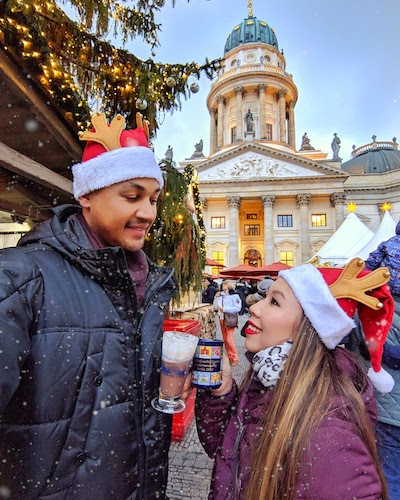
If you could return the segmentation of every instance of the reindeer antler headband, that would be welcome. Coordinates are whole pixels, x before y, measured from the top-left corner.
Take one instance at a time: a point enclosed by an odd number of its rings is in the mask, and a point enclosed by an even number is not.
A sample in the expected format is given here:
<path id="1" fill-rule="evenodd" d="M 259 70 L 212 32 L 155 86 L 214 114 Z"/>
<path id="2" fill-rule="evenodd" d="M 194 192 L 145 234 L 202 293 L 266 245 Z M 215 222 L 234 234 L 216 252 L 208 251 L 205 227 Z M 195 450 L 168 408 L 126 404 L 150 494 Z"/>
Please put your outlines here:
<path id="1" fill-rule="evenodd" d="M 357 310 L 363 328 L 371 358 L 372 369 L 368 374 L 375 386 L 382 392 L 389 392 L 393 386 L 393 380 L 389 374 L 381 368 L 381 359 L 384 343 L 391 324 L 394 311 L 394 303 L 387 284 L 390 278 L 390 274 L 387 268 L 379 268 L 372 272 L 365 270 L 362 259 L 354 258 L 344 269 L 338 268 L 317 268 L 310 263 L 280 272 L 279 275 L 286 280 L 321 340 L 328 349 L 334 349 L 356 325 L 352 318 Z"/>
<path id="2" fill-rule="evenodd" d="M 357 258 L 353 258 L 342 271 L 336 281 L 329 286 L 329 290 L 336 299 L 347 298 L 355 300 L 375 310 L 382 309 L 383 305 L 378 298 L 366 293 L 378 288 L 387 283 L 390 279 L 390 274 L 387 268 L 379 268 L 360 277 L 357 276 L 364 267 L 364 260 Z"/>
<path id="3" fill-rule="evenodd" d="M 91 141 L 99 143 L 108 151 L 110 151 L 121 148 L 120 138 L 125 125 L 125 118 L 119 114 L 115 116 L 109 125 L 107 124 L 105 114 L 103 113 L 99 113 L 93 115 L 91 120 L 95 131 L 88 131 L 80 132 L 79 135 L 80 140 Z M 142 113 L 138 112 L 136 114 L 136 120 L 137 128 L 142 129 L 148 141 L 149 139 L 149 122 L 143 119 Z"/>
<path id="4" fill-rule="evenodd" d="M 155 159 L 153 152 L 149 148 L 149 122 L 143 118 L 139 111 L 136 115 L 137 128 L 130 130 L 125 130 L 125 119 L 120 115 L 115 116 L 109 125 L 103 113 L 98 113 L 92 117 L 93 130 L 79 133 L 80 139 L 88 141 L 83 154 L 82 163 L 73 166 L 74 186 L 74 195 L 76 199 L 91 192 L 111 185 L 120 182 L 135 178 L 155 178 L 162 189 L 163 185 L 163 177 L 159 166 Z"/>

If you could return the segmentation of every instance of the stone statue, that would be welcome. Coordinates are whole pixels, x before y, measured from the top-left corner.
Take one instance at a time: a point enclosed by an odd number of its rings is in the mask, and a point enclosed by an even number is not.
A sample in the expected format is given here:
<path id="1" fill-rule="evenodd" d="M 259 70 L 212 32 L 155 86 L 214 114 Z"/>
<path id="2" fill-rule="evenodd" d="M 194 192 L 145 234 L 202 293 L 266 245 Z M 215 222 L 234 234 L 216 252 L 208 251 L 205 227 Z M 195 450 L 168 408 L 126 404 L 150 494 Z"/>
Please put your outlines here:
<path id="1" fill-rule="evenodd" d="M 172 162 L 173 160 L 173 149 L 169 144 L 165 154 L 165 159 Z"/>
<path id="2" fill-rule="evenodd" d="M 302 141 L 300 151 L 311 150 L 315 150 L 315 148 L 311 146 L 310 141 L 310 140 L 308 137 L 307 133 L 304 133 L 303 137 L 302 135 Z"/>
<path id="3" fill-rule="evenodd" d="M 246 130 L 248 132 L 252 132 L 253 130 L 253 116 L 249 107 L 248 111 L 245 116 Z"/>
<path id="4" fill-rule="evenodd" d="M 195 145 L 195 150 L 192 156 L 192 158 L 200 157 L 204 157 L 203 150 L 203 141 L 202 139 L 197 143 Z"/>
<path id="5" fill-rule="evenodd" d="M 197 142 L 195 145 L 195 152 L 200 153 L 204 152 L 203 151 L 203 140 L 201 139 L 198 144 Z"/>
<path id="6" fill-rule="evenodd" d="M 310 144 L 310 139 L 308 137 L 307 133 L 305 133 L 302 138 L 302 142 L 301 147 L 303 147 Z"/>
<path id="7" fill-rule="evenodd" d="M 333 159 L 338 160 L 340 160 L 339 155 L 339 153 L 341 141 L 337 135 L 337 133 L 334 133 L 334 136 L 332 141 L 331 146 L 333 153 Z"/>

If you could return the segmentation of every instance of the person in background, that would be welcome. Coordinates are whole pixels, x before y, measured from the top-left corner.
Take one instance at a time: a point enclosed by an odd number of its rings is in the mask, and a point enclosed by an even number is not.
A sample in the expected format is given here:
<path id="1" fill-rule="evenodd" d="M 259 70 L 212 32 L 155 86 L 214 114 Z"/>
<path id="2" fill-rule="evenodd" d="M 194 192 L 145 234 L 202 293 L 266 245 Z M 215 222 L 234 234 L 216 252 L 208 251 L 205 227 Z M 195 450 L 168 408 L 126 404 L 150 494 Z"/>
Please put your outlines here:
<path id="1" fill-rule="evenodd" d="M 251 366 L 247 377 L 239 391 L 229 366 L 225 361 L 222 386 L 212 391 L 197 390 L 196 419 L 199 438 L 205 450 L 215 461 L 209 498 L 213 500 L 244 499 L 347 499 L 351 498 L 388 499 L 387 490 L 376 447 L 373 428 L 376 417 L 376 409 L 371 382 L 349 351 L 339 346 L 343 337 L 353 329 L 355 324 L 351 317 L 360 306 L 367 310 L 360 314 L 368 327 L 371 351 L 376 371 L 373 384 L 381 383 L 388 391 L 392 386 L 390 377 L 380 366 L 379 349 L 373 350 L 371 345 L 382 345 L 393 313 L 393 301 L 386 283 L 388 279 L 385 269 L 367 273 L 360 268 L 356 258 L 345 270 L 330 268 L 318 269 L 308 264 L 281 271 L 278 278 L 269 288 L 266 298 L 251 306 L 245 344 Z M 360 276 L 368 275 L 366 286 Z M 381 325 L 381 331 L 377 331 L 376 322 Z M 342 297 L 336 301 L 335 294 Z M 364 292 L 372 289 L 371 295 Z"/>
<path id="2" fill-rule="evenodd" d="M 21 239 L 17 247 L 1 251 L 0 279 L 0 486 L 14 499 L 20 500 L 73 498 L 78 499 L 144 499 L 165 498 L 172 416 L 155 411 L 149 402 L 158 394 L 164 316 L 169 302 L 176 291 L 172 268 L 158 266 L 149 260 L 141 248 L 156 216 L 158 198 L 163 187 L 163 176 L 153 153 L 148 146 L 148 127 L 137 114 L 138 126 L 135 130 L 123 130 L 125 121 L 122 116 L 115 117 L 109 126 L 101 113 L 92 118 L 94 130 L 80 136 L 87 142 L 81 163 L 72 166 L 74 195 L 79 204 L 55 207 L 53 218 L 38 225 Z"/>
<path id="3" fill-rule="evenodd" d="M 266 277 L 257 284 L 257 292 L 250 294 L 246 297 L 246 309 L 248 310 L 250 306 L 265 298 L 268 292 L 269 288 L 274 281 L 268 277 Z M 248 324 L 248 320 L 243 326 L 240 333 L 242 337 L 246 337 L 245 331 L 246 331 Z"/>
<path id="4" fill-rule="evenodd" d="M 242 315 L 246 312 L 246 298 L 250 292 L 250 288 L 243 279 L 241 279 L 236 283 L 235 290 L 235 294 L 236 292 L 239 296 L 242 302 L 242 306 L 240 311 L 239 314 Z"/>
<path id="5" fill-rule="evenodd" d="M 365 262 L 366 268 L 372 270 L 382 267 L 387 267 L 390 274 L 390 279 L 388 285 L 394 297 L 400 298 L 400 221 L 396 224 L 395 232 L 396 234 L 388 240 L 381 243 L 376 250 L 371 252 Z"/>
<path id="6" fill-rule="evenodd" d="M 213 303 L 215 295 L 218 291 L 218 284 L 211 278 L 206 278 L 204 279 L 203 280 L 202 301 L 202 303 L 214 304 Z"/>
<path id="7" fill-rule="evenodd" d="M 217 311 L 219 318 L 222 336 L 225 348 L 230 364 L 234 366 L 238 364 L 238 354 L 234 339 L 234 334 L 235 326 L 230 326 L 227 322 L 227 315 L 236 315 L 236 327 L 238 323 L 238 316 L 242 306 L 241 300 L 238 294 L 234 292 L 234 281 L 226 280 L 221 284 L 222 291 L 216 293 L 214 300 L 214 310 Z"/>
<path id="8" fill-rule="evenodd" d="M 254 294 L 249 294 L 246 298 L 246 306 L 250 307 L 252 305 L 266 297 L 266 295 L 270 286 L 275 282 L 271 279 L 266 277 L 257 284 L 257 290 Z"/>
<path id="9" fill-rule="evenodd" d="M 365 263 L 367 269 L 373 270 L 383 266 L 387 267 L 390 273 L 390 279 L 388 284 L 394 300 L 395 310 L 393 321 L 389 331 L 387 339 L 383 347 L 382 363 L 385 368 L 392 376 L 395 381 L 395 385 L 389 396 L 375 391 L 378 410 L 376 429 L 376 435 L 379 454 L 387 481 L 390 500 L 400 500 L 400 471 L 399 467 L 400 461 L 400 223 L 398 221 L 395 232 L 395 236 L 380 244 L 376 250 L 371 253 Z M 369 353 L 366 347 L 364 333 L 361 323 L 357 320 L 357 329 L 352 334 L 346 345 L 349 349 L 356 352 L 363 367 L 368 370 L 371 365 Z"/>

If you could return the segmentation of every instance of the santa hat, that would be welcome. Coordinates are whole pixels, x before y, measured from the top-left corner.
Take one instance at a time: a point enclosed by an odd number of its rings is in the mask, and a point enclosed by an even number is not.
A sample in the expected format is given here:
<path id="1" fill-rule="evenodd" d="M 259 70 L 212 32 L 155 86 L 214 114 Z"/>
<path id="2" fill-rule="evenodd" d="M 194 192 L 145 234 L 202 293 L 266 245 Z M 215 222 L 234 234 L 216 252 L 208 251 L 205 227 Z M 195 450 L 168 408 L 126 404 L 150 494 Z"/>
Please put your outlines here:
<path id="1" fill-rule="evenodd" d="M 303 309 L 304 313 L 310 321 L 322 341 L 328 349 L 334 349 L 351 330 L 356 326 L 352 318 L 357 310 L 364 333 L 371 361 L 371 367 L 368 372 L 368 376 L 377 390 L 382 393 L 390 392 L 394 385 L 394 381 L 390 374 L 381 367 L 381 362 L 384 344 L 391 325 L 394 312 L 394 302 L 387 284 L 390 278 L 390 274 L 387 268 L 379 268 L 371 272 L 364 269 L 364 263 L 360 258 L 355 258 L 344 268 L 317 268 L 310 264 L 306 264 L 279 272 L 280 276 L 288 283 Z"/>
<path id="2" fill-rule="evenodd" d="M 117 183 L 135 178 L 152 178 L 157 180 L 161 189 L 164 185 L 161 170 L 148 144 L 149 131 L 147 122 L 143 120 L 139 112 L 136 116 L 138 127 L 132 130 L 123 130 L 126 121 L 121 115 L 117 115 L 108 126 L 104 114 L 99 113 L 91 118 L 94 129 L 80 134 L 80 139 L 88 141 L 83 154 L 82 162 L 72 167 L 74 196 L 77 200 L 86 194 Z"/>

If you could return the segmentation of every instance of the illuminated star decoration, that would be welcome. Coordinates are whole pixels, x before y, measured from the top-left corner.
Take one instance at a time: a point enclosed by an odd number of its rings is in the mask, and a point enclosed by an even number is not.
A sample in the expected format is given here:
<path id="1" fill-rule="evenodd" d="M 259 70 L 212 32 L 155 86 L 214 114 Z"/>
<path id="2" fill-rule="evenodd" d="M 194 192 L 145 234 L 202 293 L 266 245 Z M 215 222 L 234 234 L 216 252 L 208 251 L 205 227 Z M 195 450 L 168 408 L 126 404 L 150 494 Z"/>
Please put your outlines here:
<path id="1" fill-rule="evenodd" d="M 355 214 L 357 206 L 356 203 L 352 202 L 351 202 L 347 204 L 347 209 L 349 213 L 354 212 Z"/>
<path id="2" fill-rule="evenodd" d="M 390 211 L 392 207 L 390 202 L 386 202 L 384 203 L 380 206 L 380 210 L 383 212 Z"/>

